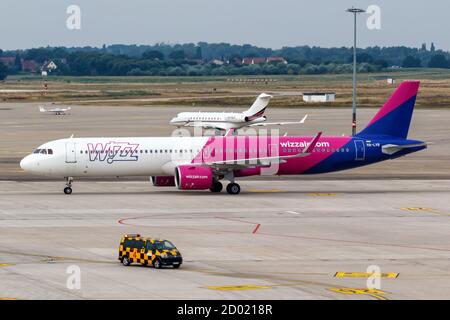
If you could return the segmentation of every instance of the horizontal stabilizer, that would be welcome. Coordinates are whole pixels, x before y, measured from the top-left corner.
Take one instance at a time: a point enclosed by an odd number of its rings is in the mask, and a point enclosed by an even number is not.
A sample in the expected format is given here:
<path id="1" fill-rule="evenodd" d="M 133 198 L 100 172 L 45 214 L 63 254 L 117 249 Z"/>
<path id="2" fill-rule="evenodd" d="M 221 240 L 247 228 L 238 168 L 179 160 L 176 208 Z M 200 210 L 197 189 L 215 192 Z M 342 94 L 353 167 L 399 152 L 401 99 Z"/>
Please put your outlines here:
<path id="1" fill-rule="evenodd" d="M 427 145 L 427 143 L 423 142 L 425 143 L 420 143 L 404 145 L 387 144 L 382 146 L 382 153 L 390 155 L 394 154 L 399 151 L 406 149 L 414 148 L 419 147 L 426 147 Z"/>

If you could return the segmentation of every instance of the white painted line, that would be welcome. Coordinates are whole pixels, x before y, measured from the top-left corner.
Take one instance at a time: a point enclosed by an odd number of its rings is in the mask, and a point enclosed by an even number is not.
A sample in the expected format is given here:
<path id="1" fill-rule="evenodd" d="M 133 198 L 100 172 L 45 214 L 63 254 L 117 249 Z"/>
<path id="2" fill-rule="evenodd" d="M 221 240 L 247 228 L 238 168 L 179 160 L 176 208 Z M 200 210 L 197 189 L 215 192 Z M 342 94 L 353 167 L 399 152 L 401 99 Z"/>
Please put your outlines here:
<path id="1" fill-rule="evenodd" d="M 287 213 L 299 215 L 300 213 L 293 211 L 284 211 Z"/>

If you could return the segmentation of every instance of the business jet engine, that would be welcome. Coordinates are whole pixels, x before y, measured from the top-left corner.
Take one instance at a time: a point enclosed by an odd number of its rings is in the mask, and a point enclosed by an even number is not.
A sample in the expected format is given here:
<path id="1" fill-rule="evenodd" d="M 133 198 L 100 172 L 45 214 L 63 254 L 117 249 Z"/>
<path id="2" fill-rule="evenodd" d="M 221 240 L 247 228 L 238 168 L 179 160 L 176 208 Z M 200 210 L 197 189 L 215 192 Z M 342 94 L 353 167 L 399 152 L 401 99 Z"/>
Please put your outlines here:
<path id="1" fill-rule="evenodd" d="M 175 177 L 173 176 L 151 176 L 150 179 L 151 183 L 152 181 L 153 186 L 160 187 L 169 187 L 175 186 Z"/>
<path id="2" fill-rule="evenodd" d="M 212 186 L 213 182 L 213 173 L 211 168 L 189 165 L 180 165 L 175 170 L 175 183 L 179 190 L 203 190 L 208 189 Z"/>

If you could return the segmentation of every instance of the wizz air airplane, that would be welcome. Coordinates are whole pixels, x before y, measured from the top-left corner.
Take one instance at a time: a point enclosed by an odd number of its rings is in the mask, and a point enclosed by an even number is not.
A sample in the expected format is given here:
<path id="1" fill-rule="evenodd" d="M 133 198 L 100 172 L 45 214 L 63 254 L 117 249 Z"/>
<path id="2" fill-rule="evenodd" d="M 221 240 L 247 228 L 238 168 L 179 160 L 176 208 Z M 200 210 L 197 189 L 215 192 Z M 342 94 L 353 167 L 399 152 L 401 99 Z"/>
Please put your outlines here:
<path id="1" fill-rule="evenodd" d="M 180 127 L 183 126 L 198 127 L 223 130 L 238 129 L 245 127 L 277 125 L 302 124 L 306 120 L 307 116 L 296 122 L 279 122 L 271 123 L 265 122 L 267 118 L 263 115 L 267 107 L 272 96 L 261 92 L 249 109 L 241 113 L 225 112 L 186 112 L 178 113 L 177 116 L 170 120 L 170 124 Z"/>
<path id="2" fill-rule="evenodd" d="M 56 115 L 64 115 L 67 111 L 71 110 L 71 107 L 63 108 L 58 107 L 49 109 L 47 109 L 41 106 L 39 106 L 39 111 L 42 113 L 52 113 Z"/>
<path id="3" fill-rule="evenodd" d="M 354 136 L 322 136 L 320 132 L 313 137 L 291 136 L 234 136 L 196 137 L 151 137 L 71 138 L 52 141 L 43 144 L 20 161 L 20 166 L 27 172 L 66 179 L 65 194 L 71 194 L 73 177 L 102 176 L 148 176 L 155 187 L 175 186 L 182 190 L 208 190 L 219 193 L 222 189 L 221 179 L 230 181 L 225 190 L 230 194 L 239 194 L 240 186 L 235 182 L 236 178 L 265 174 L 284 175 L 317 174 L 355 168 L 406 155 L 427 148 L 426 142 L 408 139 L 407 135 L 419 86 L 419 81 L 408 81 L 402 83 L 385 104 L 363 130 Z"/>

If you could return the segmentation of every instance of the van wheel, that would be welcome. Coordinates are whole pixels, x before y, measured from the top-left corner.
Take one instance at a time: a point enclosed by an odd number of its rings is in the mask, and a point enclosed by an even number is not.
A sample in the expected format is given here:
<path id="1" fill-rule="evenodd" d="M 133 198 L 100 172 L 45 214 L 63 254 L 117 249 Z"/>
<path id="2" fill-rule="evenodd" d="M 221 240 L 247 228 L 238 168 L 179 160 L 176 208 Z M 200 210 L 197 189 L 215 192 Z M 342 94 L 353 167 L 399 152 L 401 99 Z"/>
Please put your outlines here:
<path id="1" fill-rule="evenodd" d="M 129 266 L 130 264 L 129 258 L 126 256 L 125 255 L 122 259 L 122 264 L 125 266 Z"/>
<path id="2" fill-rule="evenodd" d="M 181 264 L 177 264 L 172 266 L 174 267 L 172 268 L 176 269 L 180 268 Z"/>
<path id="3" fill-rule="evenodd" d="M 161 268 L 161 261 L 157 258 L 153 263 L 154 268 L 159 269 Z"/>

